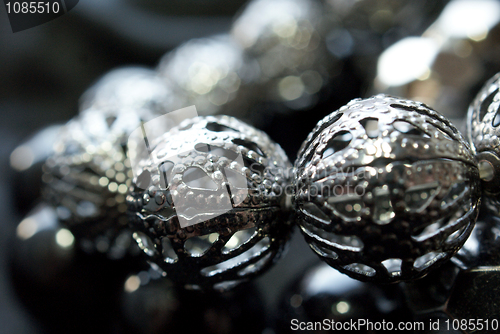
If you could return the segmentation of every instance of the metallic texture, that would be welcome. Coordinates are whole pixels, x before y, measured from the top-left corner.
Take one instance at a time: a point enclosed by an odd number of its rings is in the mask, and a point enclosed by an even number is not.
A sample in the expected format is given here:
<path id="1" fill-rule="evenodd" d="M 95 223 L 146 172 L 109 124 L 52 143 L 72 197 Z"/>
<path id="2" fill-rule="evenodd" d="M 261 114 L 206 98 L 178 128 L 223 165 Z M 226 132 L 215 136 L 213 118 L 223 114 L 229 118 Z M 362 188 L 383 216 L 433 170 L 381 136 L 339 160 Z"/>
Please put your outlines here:
<path id="1" fill-rule="evenodd" d="M 132 68 L 124 68 L 110 72 L 84 94 L 81 113 L 62 127 L 54 145 L 54 153 L 48 158 L 43 167 L 43 178 L 44 186 L 42 192 L 47 202 L 56 207 L 60 223 L 72 232 L 77 240 L 77 245 L 89 253 L 97 251 L 106 254 L 111 258 L 121 258 L 129 251 L 134 250 L 129 245 L 135 245 L 131 239 L 127 224 L 125 196 L 131 183 L 132 174 L 126 153 L 128 137 L 140 124 L 160 115 L 161 107 L 169 97 L 162 83 L 151 70 Z"/>
<path id="2" fill-rule="evenodd" d="M 296 178 L 295 208 L 299 216 L 299 225 L 311 248 L 332 267 L 360 280 L 380 282 L 394 282 L 422 277 L 432 268 L 438 266 L 456 253 L 470 234 L 477 217 L 480 193 L 478 168 L 468 145 L 454 126 L 445 118 L 422 103 L 381 95 L 364 100 L 356 99 L 320 121 L 302 146 L 295 164 Z"/>
<path id="3" fill-rule="evenodd" d="M 500 153 L 499 149 L 500 141 L 500 116 L 499 112 L 500 108 L 500 72 L 486 82 L 469 107 L 467 123 L 468 136 L 472 149 L 476 155 L 478 162 L 482 183 L 484 207 L 492 213 L 498 215 L 500 212 Z"/>
<path id="4" fill-rule="evenodd" d="M 287 174 L 291 167 L 285 154 L 279 146 L 271 141 L 266 134 L 229 116 L 208 117 L 188 119 L 159 138 L 151 147 L 151 154 L 159 158 L 159 163 L 150 158 L 140 162 L 143 172 L 136 177 L 127 199 L 134 236 L 139 245 L 148 256 L 151 263 L 176 283 L 195 289 L 227 289 L 260 273 L 271 265 L 281 253 L 290 234 L 291 226 L 286 208 Z M 182 228 L 179 219 L 180 206 L 185 213 L 191 209 L 200 214 L 212 214 L 210 219 Z M 214 217 L 213 212 L 228 189 L 234 190 L 231 194 L 231 203 L 240 202 L 227 212 Z M 235 174 L 243 178 L 249 190 L 235 188 L 232 180 Z M 197 170 L 198 180 L 188 180 L 189 171 Z M 242 154 L 243 161 L 230 161 L 230 155 Z M 187 221 L 196 217 L 182 216 Z M 172 161 L 173 154 L 180 158 Z M 183 202 L 176 202 L 180 195 Z"/>

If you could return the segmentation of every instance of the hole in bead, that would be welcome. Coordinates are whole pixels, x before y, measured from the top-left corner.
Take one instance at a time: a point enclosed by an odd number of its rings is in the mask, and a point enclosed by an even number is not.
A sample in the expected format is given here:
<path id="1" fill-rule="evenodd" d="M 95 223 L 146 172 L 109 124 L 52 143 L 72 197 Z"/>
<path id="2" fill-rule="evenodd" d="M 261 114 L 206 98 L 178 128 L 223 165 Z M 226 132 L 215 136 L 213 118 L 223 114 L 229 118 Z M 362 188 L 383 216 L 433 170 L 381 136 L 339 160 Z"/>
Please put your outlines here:
<path id="1" fill-rule="evenodd" d="M 430 116 L 429 112 L 427 110 L 423 110 L 419 108 L 416 106 L 405 105 L 399 104 L 391 104 L 390 107 L 403 110 L 409 111 L 413 111 L 425 116 Z"/>
<path id="2" fill-rule="evenodd" d="M 231 281 L 227 281 L 221 282 L 214 284 L 213 289 L 221 292 L 229 290 L 235 287 L 241 283 L 242 283 L 243 280 L 233 280 Z"/>
<path id="3" fill-rule="evenodd" d="M 468 191 L 468 189 L 466 186 L 465 182 L 462 181 L 464 180 L 457 180 L 458 183 L 453 184 L 446 195 L 442 198 L 441 203 L 441 209 L 445 209 L 452 206 L 462 199 Z"/>
<path id="4" fill-rule="evenodd" d="M 195 145 L 195 150 L 199 152 L 208 153 L 219 158 L 224 157 L 228 159 L 230 161 L 234 161 L 239 155 L 239 154 L 231 150 L 225 149 L 221 147 L 208 144 L 204 143 L 199 143 Z"/>
<path id="5" fill-rule="evenodd" d="M 106 122 L 108 126 L 108 128 L 112 128 L 111 127 L 116 120 L 118 118 L 115 116 L 110 116 L 106 117 Z"/>
<path id="6" fill-rule="evenodd" d="M 134 232 L 133 235 L 134 240 L 135 240 L 139 247 L 143 252 L 149 256 L 154 256 L 158 253 L 156 249 L 152 240 L 145 234 L 141 232 Z"/>
<path id="7" fill-rule="evenodd" d="M 328 248 L 324 247 L 320 245 L 315 242 L 310 242 L 309 245 L 312 250 L 320 256 L 325 258 L 334 259 L 334 260 L 338 259 L 338 254 L 334 251 Z"/>
<path id="8" fill-rule="evenodd" d="M 343 115 L 343 114 L 344 113 L 340 112 L 336 114 L 328 121 L 324 122 L 323 122 L 321 126 L 314 132 L 315 134 L 316 135 L 322 132 L 327 128 L 332 125 L 340 119 Z"/>
<path id="9" fill-rule="evenodd" d="M 177 262 L 178 258 L 177 254 L 174 249 L 171 242 L 170 238 L 166 237 L 163 237 L 161 241 L 162 245 L 162 254 L 166 263 L 173 263 Z"/>
<path id="10" fill-rule="evenodd" d="M 137 179 L 135 183 L 136 187 L 140 189 L 147 189 L 151 184 L 151 173 L 147 170 L 143 170 L 141 174 L 137 177 Z"/>
<path id="11" fill-rule="evenodd" d="M 368 277 L 372 277 L 376 275 L 376 270 L 373 268 L 367 265 L 359 263 L 353 263 L 343 267 L 344 269 L 352 272 L 358 274 L 363 275 Z"/>
<path id="12" fill-rule="evenodd" d="M 312 147 L 311 147 L 307 154 L 303 159 L 302 166 L 306 167 L 310 165 L 315 154 L 316 154 L 316 150 L 318 146 L 318 143 L 317 143 Z"/>
<path id="13" fill-rule="evenodd" d="M 414 268 L 419 271 L 425 270 L 440 260 L 446 257 L 446 253 L 430 252 L 417 258 L 414 262 Z"/>
<path id="14" fill-rule="evenodd" d="M 395 216 L 395 214 L 390 197 L 390 192 L 388 187 L 389 186 L 385 185 L 381 187 L 376 187 L 373 191 L 375 206 L 374 204 L 373 218 L 375 223 L 381 225 L 385 225 L 391 222 Z"/>
<path id="15" fill-rule="evenodd" d="M 251 173 L 253 174 L 257 174 L 262 177 L 264 175 L 266 168 L 263 164 L 256 162 L 253 160 L 245 156 L 243 158 L 243 162 L 245 166 L 245 167 L 249 168 Z"/>
<path id="16" fill-rule="evenodd" d="M 335 189 L 335 193 L 327 199 L 327 203 L 334 211 L 336 215 L 340 216 L 343 220 L 353 221 L 358 219 L 362 214 L 365 209 L 365 204 L 361 196 L 351 193 L 355 191 L 351 188 L 345 187 L 340 187 L 340 186 Z"/>
<path id="17" fill-rule="evenodd" d="M 160 177 L 160 187 L 164 189 L 168 188 L 169 182 L 169 181 L 173 167 L 174 167 L 174 163 L 170 161 L 166 161 L 162 163 L 161 163 L 158 169 L 159 169 Z"/>
<path id="18" fill-rule="evenodd" d="M 369 138 L 377 138 L 379 135 L 379 129 L 378 120 L 379 119 L 370 117 L 359 121 L 359 122 L 363 127 L 364 128 L 366 133 Z"/>
<path id="19" fill-rule="evenodd" d="M 446 242 L 447 244 L 455 243 L 457 240 L 462 239 L 462 235 L 463 235 L 467 228 L 467 226 L 464 226 L 457 230 L 447 237 Z"/>
<path id="20" fill-rule="evenodd" d="M 392 258 L 391 259 L 387 259 L 381 262 L 381 263 L 387 270 L 390 276 L 394 277 L 399 275 L 400 277 L 401 273 L 402 259 Z"/>
<path id="21" fill-rule="evenodd" d="M 328 142 L 327 146 L 324 150 L 321 157 L 325 158 L 330 156 L 336 152 L 337 152 L 347 147 L 350 143 L 353 137 L 352 136 L 350 132 L 346 131 L 340 131 L 331 138 Z"/>
<path id="22" fill-rule="evenodd" d="M 227 181 L 232 187 L 237 188 L 246 188 L 247 184 L 246 176 L 228 168 L 224 168 L 222 172 L 223 172 Z"/>
<path id="23" fill-rule="evenodd" d="M 451 137 L 451 135 L 447 133 L 444 129 L 436 125 L 435 127 L 437 132 L 441 134 L 444 137 L 450 140 L 454 140 Z"/>
<path id="24" fill-rule="evenodd" d="M 195 257 L 200 257 L 204 255 L 211 247 L 215 241 L 217 241 L 218 237 L 219 237 L 218 233 L 212 233 L 208 235 L 199 236 L 195 236 L 188 239 L 184 242 L 184 249 L 190 256 Z"/>
<path id="25" fill-rule="evenodd" d="M 361 239 L 354 235 L 340 235 L 330 232 L 324 230 L 306 222 L 302 222 L 301 228 L 304 233 L 309 236 L 316 240 L 316 242 L 322 243 L 327 246 L 334 247 L 341 250 L 347 251 L 358 252 L 362 251 L 364 245 Z"/>
<path id="26" fill-rule="evenodd" d="M 493 180 L 495 174 L 494 172 L 494 168 L 490 161 L 483 160 L 478 163 L 478 165 L 480 178 L 484 181 L 489 181 Z"/>
<path id="27" fill-rule="evenodd" d="M 257 230 L 256 226 L 251 228 L 235 232 L 232 237 L 228 240 L 222 250 L 223 255 L 224 254 L 228 254 L 235 250 L 239 249 L 240 247 L 249 241 L 255 236 L 257 235 Z"/>
<path id="28" fill-rule="evenodd" d="M 480 106 L 479 113 L 479 120 L 482 121 L 487 113 L 488 113 L 488 109 L 491 104 L 493 101 L 495 96 L 499 91 L 499 89 L 496 89 L 496 90 L 487 96 L 481 104 Z"/>
<path id="29" fill-rule="evenodd" d="M 449 217 L 448 217 L 437 220 L 437 221 L 433 223 L 425 223 L 415 228 L 412 233 L 412 239 L 418 242 L 422 242 L 436 235 L 441 229 L 447 225 L 449 221 Z"/>
<path id="30" fill-rule="evenodd" d="M 398 131 L 403 134 L 408 135 L 418 136 L 426 138 L 430 138 L 430 136 L 420 129 L 414 125 L 408 122 L 400 120 L 393 122 L 393 127 Z"/>
<path id="31" fill-rule="evenodd" d="M 255 143 L 250 141 L 237 138 L 233 139 L 232 140 L 232 141 L 234 144 L 242 146 L 257 153 L 259 155 L 263 157 L 266 157 L 265 153 L 263 152 L 259 146 Z"/>
<path id="32" fill-rule="evenodd" d="M 306 215 L 321 222 L 325 224 L 330 224 L 330 219 L 316 204 L 309 202 L 305 203 L 304 203 L 301 209 L 302 212 Z"/>
<path id="33" fill-rule="evenodd" d="M 494 127 L 498 127 L 500 124 L 500 108 L 497 108 L 497 110 L 494 117 L 492 121 L 492 126 Z"/>
<path id="34" fill-rule="evenodd" d="M 201 189 L 216 190 L 217 186 L 215 182 L 211 179 L 205 171 L 198 167 L 188 167 L 184 172 L 182 178 L 184 183 L 189 187 L 195 189 Z"/>
<path id="35" fill-rule="evenodd" d="M 268 253 L 261 259 L 255 263 L 249 265 L 240 271 L 238 272 L 238 276 L 245 276 L 261 271 L 268 263 L 272 256 L 272 253 Z"/>
<path id="36" fill-rule="evenodd" d="M 249 261 L 251 261 L 261 257 L 269 249 L 270 245 L 270 237 L 265 237 L 248 250 L 239 255 L 218 264 L 201 269 L 201 274 L 206 277 L 212 277 L 212 276 L 226 272 L 228 270 L 244 265 Z"/>
<path id="37" fill-rule="evenodd" d="M 206 128 L 211 131 L 215 132 L 232 131 L 239 132 L 239 131 L 235 129 L 225 125 L 215 122 L 209 122 L 208 124 L 207 122 Z"/>
<path id="38" fill-rule="evenodd" d="M 405 203 L 407 208 L 412 212 L 419 212 L 423 210 L 431 203 L 434 198 L 439 192 L 440 187 L 438 181 L 434 182 L 414 185 L 408 188 L 405 193 Z"/>

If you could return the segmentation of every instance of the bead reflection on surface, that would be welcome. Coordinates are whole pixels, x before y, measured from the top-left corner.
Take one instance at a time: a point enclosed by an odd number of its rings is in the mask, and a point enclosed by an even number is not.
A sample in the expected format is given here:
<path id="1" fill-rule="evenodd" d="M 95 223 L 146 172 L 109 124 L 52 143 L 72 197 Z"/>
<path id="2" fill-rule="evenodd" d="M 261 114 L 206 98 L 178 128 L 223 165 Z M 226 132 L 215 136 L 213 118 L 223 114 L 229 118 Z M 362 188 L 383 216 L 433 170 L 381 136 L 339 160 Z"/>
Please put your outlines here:
<path id="1" fill-rule="evenodd" d="M 297 278 L 292 285 L 285 290 L 280 299 L 280 303 L 275 318 L 275 328 L 277 333 L 292 333 L 291 327 L 292 319 L 296 319 L 300 322 L 323 322 L 325 319 L 340 323 L 348 322 L 352 320 L 365 319 L 372 322 L 384 320 L 396 322 L 408 321 L 411 315 L 404 305 L 402 293 L 398 286 L 383 286 L 360 282 L 344 275 L 324 264 L 316 264 L 304 272 L 303 276 Z M 365 328 L 357 328 L 363 333 L 373 333 Z M 323 333 L 319 330 L 306 332 L 310 333 Z M 350 330 L 342 331 L 337 329 L 336 332 L 353 332 Z"/>
<path id="2" fill-rule="evenodd" d="M 188 291 L 174 286 L 170 280 L 153 278 L 154 273 L 150 270 L 129 276 L 125 283 L 125 290 L 122 296 L 122 316 L 127 324 L 131 325 L 134 329 L 134 333 L 145 334 L 176 333 L 220 333 L 224 334 L 237 333 L 260 333 L 265 325 L 265 317 L 262 301 L 254 286 L 250 284 L 246 284 L 231 291 L 220 294 L 212 292 L 208 293 L 203 293 L 196 291 Z"/>
<path id="3" fill-rule="evenodd" d="M 405 284 L 405 292 L 407 296 L 408 304 L 416 318 L 426 322 L 439 320 L 441 329 L 438 333 L 450 333 L 446 328 L 446 320 L 452 321 L 456 319 L 499 319 L 500 313 L 497 306 L 500 295 L 500 273 L 498 269 L 500 262 L 499 254 L 500 240 L 500 222 L 498 218 L 487 213 L 482 213 L 470 237 L 456 256 L 447 264 L 420 280 Z M 484 325 L 482 329 L 473 330 L 470 326 L 468 331 L 457 331 L 452 333 L 492 333 L 491 327 L 487 328 Z M 437 333 L 427 327 L 425 333 Z"/>

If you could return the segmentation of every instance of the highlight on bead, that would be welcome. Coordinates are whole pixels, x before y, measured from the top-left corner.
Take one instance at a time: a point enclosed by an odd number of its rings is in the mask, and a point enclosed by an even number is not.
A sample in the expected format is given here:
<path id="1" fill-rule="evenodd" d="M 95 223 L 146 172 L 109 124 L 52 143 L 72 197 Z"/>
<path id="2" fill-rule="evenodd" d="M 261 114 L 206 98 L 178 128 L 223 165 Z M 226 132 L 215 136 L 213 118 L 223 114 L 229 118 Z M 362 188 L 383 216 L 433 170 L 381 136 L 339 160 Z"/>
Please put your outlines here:
<path id="1" fill-rule="evenodd" d="M 479 173 L 474 157 L 460 133 L 446 118 L 422 103 L 381 95 L 366 99 L 355 99 L 319 122 L 302 146 L 295 164 L 296 192 L 294 202 L 300 228 L 311 248 L 332 267 L 360 280 L 382 282 L 395 282 L 419 278 L 454 255 L 470 235 L 477 217 L 480 192 Z"/>

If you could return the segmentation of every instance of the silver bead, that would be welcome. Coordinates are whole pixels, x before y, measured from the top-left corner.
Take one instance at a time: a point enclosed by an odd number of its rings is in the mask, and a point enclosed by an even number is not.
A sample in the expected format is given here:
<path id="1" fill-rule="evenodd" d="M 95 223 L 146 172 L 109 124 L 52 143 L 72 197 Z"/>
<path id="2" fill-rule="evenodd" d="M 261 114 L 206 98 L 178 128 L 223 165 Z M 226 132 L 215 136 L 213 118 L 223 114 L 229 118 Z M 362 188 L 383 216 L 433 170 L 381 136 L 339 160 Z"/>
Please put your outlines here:
<path id="1" fill-rule="evenodd" d="M 57 137 L 54 146 L 54 153 L 48 158 L 43 167 L 43 194 L 48 203 L 57 208 L 58 217 L 62 225 L 70 230 L 75 236 L 78 246 L 89 252 L 101 252 L 112 258 L 121 258 L 129 251 L 134 249 L 129 247 L 133 242 L 127 229 L 126 205 L 125 198 L 132 179 L 132 172 L 127 157 L 126 146 L 129 135 L 140 126 L 141 121 L 148 121 L 159 116 L 168 98 L 168 91 L 152 71 L 144 69 L 125 68 L 113 71 L 106 75 L 84 95 L 82 106 L 88 107 L 63 127 Z"/>
<path id="2" fill-rule="evenodd" d="M 288 173 L 291 167 L 283 150 L 264 133 L 233 118 L 225 116 L 215 117 L 209 116 L 188 119 L 152 143 L 150 156 L 139 163 L 143 171 L 134 178 L 133 190 L 127 198 L 135 238 L 152 263 L 173 281 L 194 289 L 227 289 L 260 273 L 271 265 L 281 252 L 290 233 L 290 223 L 285 209 Z"/>
<path id="3" fill-rule="evenodd" d="M 422 103 L 381 95 L 364 100 L 356 99 L 319 122 L 302 146 L 295 164 L 297 189 L 294 197 L 295 207 L 299 215 L 299 225 L 311 248 L 330 265 L 354 278 L 367 281 L 390 282 L 419 278 L 454 255 L 469 236 L 478 213 L 479 189 L 478 169 L 474 158 L 462 136 L 448 120 Z"/>
<path id="4" fill-rule="evenodd" d="M 484 206 L 487 210 L 496 215 L 500 212 L 500 153 L 499 149 L 500 139 L 500 117 L 499 113 L 500 103 L 500 72 L 485 83 L 470 106 L 468 112 L 467 127 L 469 140 L 473 151 L 476 155 L 482 184 Z"/>

